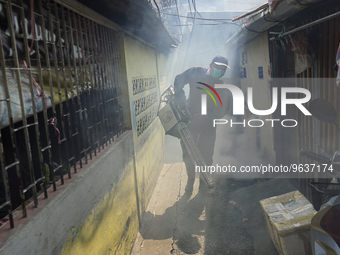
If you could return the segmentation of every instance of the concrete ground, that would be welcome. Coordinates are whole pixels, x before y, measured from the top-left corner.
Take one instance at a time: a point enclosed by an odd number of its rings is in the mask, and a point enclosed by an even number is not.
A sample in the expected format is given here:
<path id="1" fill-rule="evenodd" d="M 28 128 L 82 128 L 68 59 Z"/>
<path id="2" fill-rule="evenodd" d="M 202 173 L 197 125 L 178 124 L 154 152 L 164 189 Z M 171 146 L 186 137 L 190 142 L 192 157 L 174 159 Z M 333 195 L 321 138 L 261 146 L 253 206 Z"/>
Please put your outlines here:
<path id="1" fill-rule="evenodd" d="M 142 255 L 181 254 L 246 255 L 250 254 L 261 255 L 273 255 L 278 254 L 267 232 L 262 211 L 259 200 L 273 196 L 283 194 L 298 188 L 293 181 L 285 179 L 276 179 L 255 181 L 247 179 L 215 178 L 215 190 L 211 193 L 199 192 L 198 188 L 199 182 L 196 177 L 193 193 L 185 192 L 187 177 L 184 164 L 181 160 L 180 153 L 172 153 L 167 155 L 164 166 L 143 218 L 141 226 L 131 254 Z M 167 138 L 171 151 L 180 151 L 179 143 L 171 138 Z"/>

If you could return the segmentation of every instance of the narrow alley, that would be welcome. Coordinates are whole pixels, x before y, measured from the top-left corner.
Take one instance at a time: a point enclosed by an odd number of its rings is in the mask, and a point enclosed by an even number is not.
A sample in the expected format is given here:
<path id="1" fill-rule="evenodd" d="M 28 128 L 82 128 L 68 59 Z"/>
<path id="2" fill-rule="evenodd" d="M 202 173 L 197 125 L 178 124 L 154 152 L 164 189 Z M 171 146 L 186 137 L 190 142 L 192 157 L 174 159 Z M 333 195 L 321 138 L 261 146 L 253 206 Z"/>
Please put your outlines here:
<path id="1" fill-rule="evenodd" d="M 174 254 L 241 255 L 340 255 L 340 101 L 337 97 L 340 91 L 340 0 L 210 0 L 0 0 L 0 255 L 161 255 Z"/>
<path id="2" fill-rule="evenodd" d="M 267 231 L 263 212 L 258 201 L 266 198 L 297 190 L 297 181 L 286 179 L 263 180 L 222 178 L 215 180 L 215 187 L 213 192 L 199 191 L 199 182 L 197 177 L 192 194 L 185 191 L 185 185 L 187 181 L 187 177 L 184 164 L 181 160 L 180 147 L 179 142 L 174 138 L 166 137 L 166 154 L 165 163 L 143 218 L 131 255 L 182 254 L 202 254 L 217 255 L 228 254 L 243 255 L 278 254 Z"/>

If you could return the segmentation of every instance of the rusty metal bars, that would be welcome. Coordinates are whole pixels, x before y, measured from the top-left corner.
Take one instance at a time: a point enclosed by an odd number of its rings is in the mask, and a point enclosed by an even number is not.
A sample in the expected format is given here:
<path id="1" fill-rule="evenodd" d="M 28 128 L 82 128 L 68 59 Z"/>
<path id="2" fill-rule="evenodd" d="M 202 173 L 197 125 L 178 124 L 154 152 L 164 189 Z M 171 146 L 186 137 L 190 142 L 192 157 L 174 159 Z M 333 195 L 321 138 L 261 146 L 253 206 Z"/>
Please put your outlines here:
<path id="1" fill-rule="evenodd" d="M 108 38 L 108 33 L 106 28 L 102 26 L 101 27 L 101 37 L 103 40 L 103 51 L 105 58 L 104 66 L 105 70 L 106 86 L 104 96 L 104 105 L 105 113 L 104 111 L 105 116 L 105 120 L 104 118 L 105 123 L 106 133 L 108 136 L 106 140 L 107 141 L 113 138 L 113 132 L 110 131 L 109 125 L 112 114 L 109 114 L 109 111 L 112 111 L 110 102 L 113 98 L 112 97 L 112 87 L 113 83 L 112 80 L 113 78 L 111 72 L 110 57 L 109 53 Z"/>
<path id="2" fill-rule="evenodd" d="M 72 162 L 76 165 L 74 161 L 75 157 L 70 157 L 69 148 L 72 152 L 72 155 L 74 155 L 74 148 L 73 141 L 70 129 L 71 126 L 68 124 L 69 129 L 65 127 L 65 122 L 70 123 L 70 113 L 64 113 L 63 103 L 60 103 L 60 119 L 62 123 L 62 127 L 64 138 L 59 141 L 63 143 L 65 151 L 64 161 L 68 165 L 64 166 L 67 168 L 68 177 L 71 178 L 70 165 Z M 60 56 L 60 63 L 62 72 L 63 86 L 64 91 L 65 95 L 65 103 L 66 109 L 69 109 L 69 93 L 67 85 L 67 81 L 66 74 L 64 56 L 64 48 L 68 49 L 62 44 L 62 40 L 60 28 L 59 9 L 55 1 L 54 6 L 55 12 L 54 14 L 58 23 L 57 27 L 57 37 L 59 48 Z M 62 102 L 61 91 L 61 87 L 58 78 L 58 87 L 60 102 Z M 55 65 L 59 72 L 60 68 L 59 68 L 57 59 L 55 59 Z M 70 142 L 71 143 L 67 143 L 67 132 Z M 56 53 L 52 53 L 55 55 L 56 57 Z M 61 23 L 64 25 L 64 22 Z"/>
<path id="3" fill-rule="evenodd" d="M 88 99 L 87 100 L 87 95 L 90 94 L 89 78 L 89 74 L 87 70 L 88 68 L 86 62 L 86 58 L 87 58 L 85 50 L 84 40 L 83 38 L 85 33 L 83 32 L 82 25 L 82 19 L 80 15 L 79 14 L 75 14 L 75 16 L 76 26 L 78 36 L 78 49 L 81 53 L 81 58 L 79 61 L 79 65 L 81 69 L 82 77 L 82 86 L 83 86 L 81 95 L 81 99 L 84 110 L 83 109 L 84 129 L 83 128 L 84 136 L 84 144 L 85 162 L 87 165 L 87 154 L 89 154 L 89 150 L 91 149 L 90 142 L 89 132 L 88 128 L 89 124 L 88 119 L 88 109 L 86 108 Z"/>
<path id="4" fill-rule="evenodd" d="M 69 126 L 68 133 L 70 141 L 71 141 L 74 153 L 73 155 L 74 161 L 74 173 L 78 172 L 77 171 L 76 166 L 77 159 L 80 160 L 80 150 L 77 150 L 76 147 L 80 148 L 80 141 L 78 129 L 77 118 L 76 123 L 72 130 L 71 119 L 71 114 L 75 113 L 74 106 L 76 105 L 76 101 L 75 97 L 79 94 L 74 90 L 72 73 L 71 60 L 70 51 L 73 52 L 73 44 L 72 29 L 70 26 L 66 27 L 65 12 L 69 18 L 69 13 L 64 10 L 63 6 L 60 6 L 61 10 L 61 15 L 63 32 L 65 44 L 64 46 L 66 50 L 67 74 L 70 84 L 71 91 L 72 95 L 71 94 L 71 99 L 67 101 L 66 105 L 68 106 L 68 113 L 64 115 L 67 119 Z M 81 165 L 81 160 L 80 163 Z"/>
<path id="5" fill-rule="evenodd" d="M 97 147 L 100 147 L 99 142 L 99 137 L 98 133 L 99 129 L 97 116 L 99 115 L 97 106 L 98 102 L 98 74 L 96 73 L 97 67 L 95 59 L 96 51 L 95 45 L 96 45 L 94 37 L 92 36 L 91 21 L 84 18 L 84 27 L 86 32 L 87 30 L 86 37 L 88 52 L 89 55 L 87 59 L 91 62 L 89 66 L 91 70 L 91 94 L 89 102 L 89 109 L 91 120 L 91 125 L 88 127 L 90 135 L 91 143 L 93 152 L 96 157 L 97 154 Z M 92 157 L 92 154 L 89 155 Z"/>
<path id="6" fill-rule="evenodd" d="M 41 167 L 44 172 L 44 177 L 49 176 L 49 170 L 52 165 L 53 159 L 52 161 L 51 145 L 49 132 L 48 128 L 47 105 L 47 99 L 45 95 L 44 88 L 45 87 L 41 86 L 41 92 L 42 96 L 41 97 L 43 109 L 42 114 L 42 123 L 40 123 L 45 132 L 43 136 L 40 136 L 41 140 L 41 146 L 44 148 L 40 148 L 41 156 L 42 158 Z M 35 41 L 36 61 L 36 65 L 37 67 L 39 84 L 44 84 L 43 79 L 41 60 L 41 57 L 39 47 L 39 42 L 35 37 Z M 42 8 L 38 2 L 38 8 L 40 13 L 38 13 L 34 12 L 34 22 L 35 21 L 40 19 L 42 28 L 45 30 L 43 20 L 43 16 L 40 14 Z M 44 187 L 49 183 L 48 178 L 45 178 Z M 54 181 L 53 184 L 54 190 L 56 190 L 56 185 Z M 47 191 L 46 194 L 47 198 Z"/>
<path id="7" fill-rule="evenodd" d="M 9 216 L 11 229 L 14 228 L 14 225 L 12 209 L 12 204 L 9 184 L 8 173 L 8 169 L 10 169 L 10 166 L 5 166 L 5 159 L 4 152 L 3 148 L 4 148 L 2 140 L 2 136 L 1 135 L 0 154 L 1 160 L 2 180 L 4 187 L 4 189 L 6 200 L 0 207 L 3 208 L 7 207 L 7 211 Z M 6 68 L 1 68 L 2 74 L 2 79 L 6 98 L 1 100 L 6 102 L 7 109 L 8 113 L 8 118 L 10 126 L 11 146 L 6 147 L 12 147 L 14 160 L 16 169 L 16 172 L 18 172 L 19 165 L 18 164 L 18 156 L 15 149 L 15 136 L 13 131 L 14 127 L 13 119 L 11 118 L 12 112 L 10 102 L 10 96 L 7 81 L 6 72 Z M 1 67 L 6 67 L 5 56 L 3 50 L 2 37 L 2 33 L 0 33 L 0 55 Z M 5 9 L 9 9 L 8 4 L 6 4 Z M 6 11 L 8 16 L 9 11 Z"/>
<path id="8" fill-rule="evenodd" d="M 77 59 L 73 56 L 73 65 L 75 73 L 75 84 L 77 92 L 77 107 L 76 112 L 78 120 L 78 131 L 81 138 L 82 149 L 80 153 L 85 159 L 85 163 L 87 163 L 86 137 L 85 133 L 87 121 L 86 108 L 83 108 L 81 100 L 81 95 L 84 89 L 84 84 L 82 83 L 84 76 L 83 77 L 82 62 L 83 53 L 80 48 L 79 41 L 79 33 L 76 15 L 73 11 L 72 14 L 68 10 L 69 19 L 69 23 L 72 28 L 72 19 L 74 23 L 73 24 L 72 33 L 70 33 L 73 43 L 72 45 L 76 45 Z M 82 168 L 82 160 L 80 160 L 80 165 Z M 73 38 L 73 32 L 75 32 L 75 36 Z M 73 54 L 74 56 L 74 52 L 72 49 Z"/>
<path id="9" fill-rule="evenodd" d="M 47 30 L 44 19 L 44 10 L 42 6 L 42 1 L 38 0 L 39 10 L 41 16 L 43 45 L 45 52 L 45 62 L 48 78 L 48 83 L 51 102 L 51 112 L 50 117 L 48 117 L 47 107 L 42 111 L 46 111 L 45 117 L 47 118 L 43 121 L 47 121 L 46 132 L 49 130 L 49 126 L 53 125 L 56 114 L 56 109 L 54 96 L 52 75 L 50 61 L 48 44 L 52 45 L 54 34 Z M 49 170 L 52 169 L 51 174 L 54 190 L 56 190 L 56 181 L 55 174 L 59 169 L 60 173 L 60 176 L 62 184 L 64 183 L 61 164 L 60 153 L 59 155 L 60 149 L 60 144 L 54 140 L 49 139 L 51 143 L 51 150 L 53 145 L 57 146 L 58 155 L 57 159 L 52 152 L 52 162 L 49 162 L 48 167 L 49 165 Z M 48 26 L 51 31 L 52 25 L 50 9 L 50 2 L 48 1 L 47 3 L 43 2 L 47 5 L 47 12 Z M 54 137 L 58 136 L 56 128 L 54 131 Z M 50 38 L 51 42 L 47 40 L 47 34 Z M 55 166 L 54 161 L 57 160 L 57 166 Z"/>
<path id="10" fill-rule="evenodd" d="M 13 211 L 13 184 L 8 172 L 15 168 L 17 186 L 15 188 L 19 194 L 23 216 L 27 217 L 26 206 L 27 202 L 33 201 L 35 206 L 38 206 L 38 184 L 47 199 L 47 185 L 52 184 L 55 191 L 58 179 L 63 185 L 65 173 L 71 178 L 70 166 L 73 165 L 75 174 L 77 162 L 82 168 L 83 158 L 87 164 L 88 156 L 96 155 L 101 149 L 124 131 L 125 125 L 122 104 L 121 73 L 119 61 L 117 32 L 66 8 L 52 0 L 46 1 L 36 0 L 34 6 L 27 7 L 28 0 L 20 0 L 14 4 L 10 1 L 0 0 L 5 8 L 8 21 L 8 29 L 12 54 L 10 58 L 4 52 L 2 35 L 0 32 L 0 59 L 4 96 L 0 100 L 7 107 L 8 117 L 7 131 L 10 135 L 4 140 L 1 134 L 6 131 L 1 130 L 0 139 L 1 176 L 3 181 L 5 201 L 0 204 L 0 209 L 7 209 L 11 227 L 14 227 L 12 209 Z M 21 118 L 19 123 L 14 122 L 7 72 L 13 72 L 19 101 Z M 17 28 L 13 22 L 13 9 L 20 18 L 22 37 L 17 37 Z M 30 97 L 32 113 L 26 113 L 25 100 Z M 17 47 L 17 40 L 22 40 L 24 47 L 19 55 Z M 23 86 L 27 86 L 28 92 L 23 93 Z M 34 28 L 39 30 L 34 38 Z M 42 105 L 37 108 L 36 102 Z"/>
<path id="11" fill-rule="evenodd" d="M 13 70 L 15 74 L 15 78 L 17 82 L 17 87 L 19 96 L 20 106 L 20 111 L 22 118 L 23 126 L 22 124 L 22 129 L 11 129 L 15 132 L 21 130 L 24 132 L 25 152 L 26 156 L 28 160 L 30 176 L 32 182 L 32 176 L 33 170 L 31 153 L 30 148 L 30 143 L 28 131 L 26 115 L 24 107 L 24 103 L 22 85 L 20 70 L 22 68 L 19 63 L 18 53 L 17 52 L 16 39 L 13 22 L 13 13 L 11 0 L 9 0 L 6 10 L 7 18 L 9 24 L 9 28 L 11 40 L 11 44 L 13 53 L 14 66 Z M 27 216 L 26 204 L 23 180 L 22 175 L 22 168 L 24 167 L 21 163 L 20 168 L 16 167 L 18 179 L 19 179 L 19 187 L 23 217 Z M 37 186 L 33 185 L 34 198 L 34 202 L 37 207 L 36 191 L 36 187 Z M 16 148 L 18 147 L 18 143 L 16 141 Z M 16 6 L 17 9 L 20 6 Z"/>
<path id="12" fill-rule="evenodd" d="M 98 108 L 100 115 L 100 122 L 101 126 L 100 135 L 100 143 L 99 150 L 101 145 L 102 149 L 104 148 L 104 132 L 105 132 L 104 128 L 105 114 L 104 107 L 105 87 L 105 74 L 103 65 L 104 63 L 104 56 L 105 58 L 102 47 L 103 48 L 102 44 L 103 38 L 100 37 L 99 29 L 100 25 L 94 23 L 94 35 L 97 39 L 98 55 L 99 59 L 98 60 L 98 66 L 99 84 L 98 82 L 99 94 Z"/>
<path id="13" fill-rule="evenodd" d="M 29 134 L 27 129 L 30 125 L 35 127 L 35 131 L 36 145 L 39 152 L 41 150 L 40 141 L 40 135 L 38 127 L 38 119 L 37 112 L 35 104 L 35 99 L 33 87 L 33 76 L 31 70 L 31 66 L 30 53 L 26 49 L 25 53 L 25 57 L 27 62 L 27 68 L 26 72 L 28 72 L 31 98 L 32 103 L 33 117 L 34 122 L 30 124 L 25 123 L 23 124 L 27 126 L 25 134 Z M 23 190 L 24 195 L 28 190 L 32 189 L 33 195 L 34 205 L 38 207 L 38 201 L 36 185 L 41 181 L 45 179 L 43 171 L 43 166 L 42 161 L 43 163 L 42 155 L 38 152 L 38 157 L 40 164 L 41 170 L 40 168 L 40 173 L 41 177 L 37 179 L 35 177 L 32 160 L 32 155 L 31 146 L 29 142 L 26 145 L 26 152 L 28 156 L 29 163 L 30 185 Z M 24 10 L 22 7 L 20 12 L 21 16 L 23 31 L 23 37 L 25 48 L 27 49 L 29 48 L 28 43 L 28 31 L 26 31 L 25 20 L 25 15 Z M 46 184 L 47 183 L 43 182 L 43 186 L 45 197 L 46 199 L 47 197 Z M 26 116 L 22 115 L 23 119 L 26 119 Z M 34 7 L 33 9 L 33 20 L 34 18 Z M 24 6 L 22 0 L 21 1 L 21 5 Z M 40 98 L 37 96 L 37 100 Z"/>

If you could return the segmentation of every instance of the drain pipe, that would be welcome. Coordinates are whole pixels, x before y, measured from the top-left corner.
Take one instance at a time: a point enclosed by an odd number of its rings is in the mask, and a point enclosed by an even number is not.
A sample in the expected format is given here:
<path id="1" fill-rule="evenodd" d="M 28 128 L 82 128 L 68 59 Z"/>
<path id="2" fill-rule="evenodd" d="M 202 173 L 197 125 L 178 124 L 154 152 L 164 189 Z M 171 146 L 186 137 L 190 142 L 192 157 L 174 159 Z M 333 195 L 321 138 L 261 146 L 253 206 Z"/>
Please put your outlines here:
<path id="1" fill-rule="evenodd" d="M 326 21 L 340 16 L 340 12 L 338 12 L 333 14 L 332 14 L 328 16 L 322 18 L 309 23 L 294 29 L 279 35 L 277 36 L 279 37 L 274 37 L 270 38 L 271 41 L 290 34 L 303 30 L 310 27 L 321 23 Z"/>

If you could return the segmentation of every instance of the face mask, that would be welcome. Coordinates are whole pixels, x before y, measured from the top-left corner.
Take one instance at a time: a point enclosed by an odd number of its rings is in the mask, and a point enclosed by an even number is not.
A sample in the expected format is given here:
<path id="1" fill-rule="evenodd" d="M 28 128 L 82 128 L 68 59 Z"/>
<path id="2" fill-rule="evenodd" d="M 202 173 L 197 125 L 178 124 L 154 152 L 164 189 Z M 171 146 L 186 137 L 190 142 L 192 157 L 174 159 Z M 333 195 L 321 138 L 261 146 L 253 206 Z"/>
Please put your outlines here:
<path id="1" fill-rule="evenodd" d="M 218 79 L 222 77 L 223 76 L 225 72 L 222 70 L 216 69 L 214 68 L 212 72 L 212 74 L 211 74 L 214 79 Z"/>

